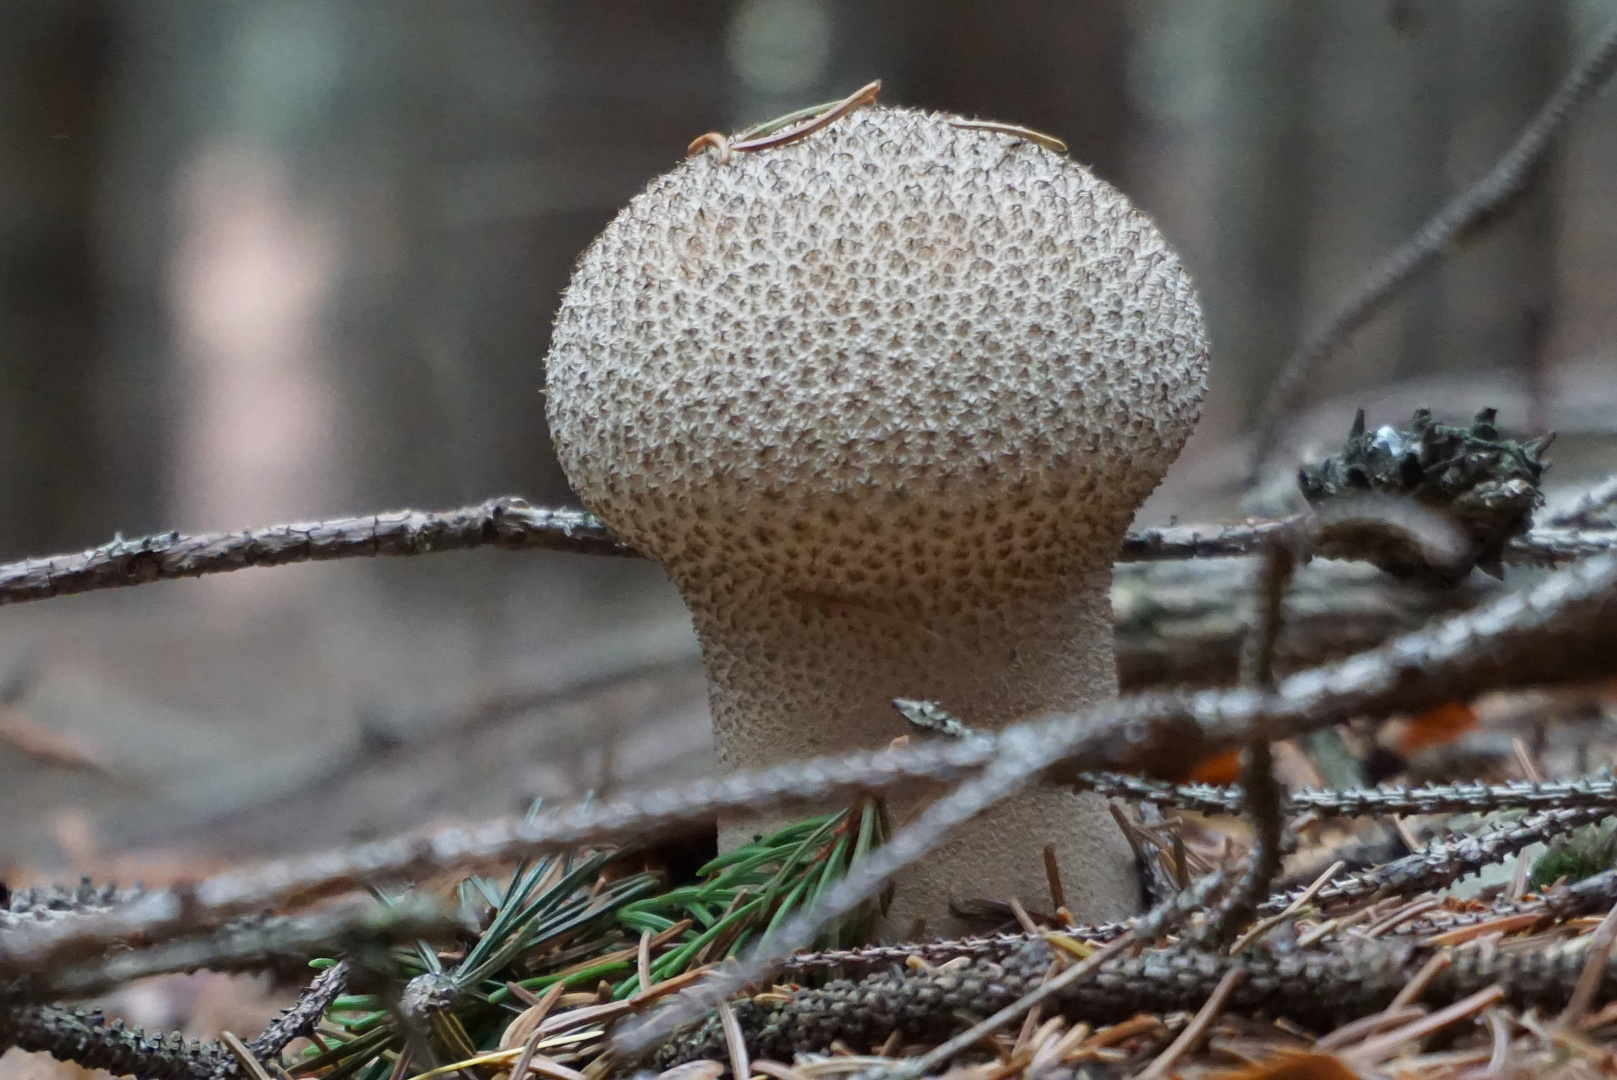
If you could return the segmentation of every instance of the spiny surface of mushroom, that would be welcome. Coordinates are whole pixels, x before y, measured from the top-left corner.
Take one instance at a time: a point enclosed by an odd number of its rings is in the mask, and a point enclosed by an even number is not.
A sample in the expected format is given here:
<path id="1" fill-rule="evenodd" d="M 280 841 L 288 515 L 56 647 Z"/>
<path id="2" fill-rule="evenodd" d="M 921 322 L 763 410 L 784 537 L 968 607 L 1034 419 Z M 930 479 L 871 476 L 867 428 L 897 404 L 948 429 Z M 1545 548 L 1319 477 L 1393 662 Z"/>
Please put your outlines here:
<path id="1" fill-rule="evenodd" d="M 1207 359 L 1201 314 L 1187 273 L 1150 221 L 1113 188 L 1053 151 L 1000 131 L 954 127 L 946 115 L 873 107 L 855 111 L 808 137 L 760 153 L 694 156 L 639 194 L 583 255 L 561 304 L 548 361 L 548 415 L 562 465 L 584 502 L 629 544 L 663 563 L 687 600 L 702 644 L 721 758 L 734 767 L 759 767 L 856 747 L 876 748 L 908 730 L 890 700 L 922 697 L 983 728 L 1108 700 L 1117 689 L 1107 592 L 1113 559 L 1131 517 L 1177 455 L 1197 418 Z M 1042 789 L 997 807 L 900 880 L 890 926 L 902 933 L 924 915 L 929 933 L 961 931 L 948 900 L 990 896 L 1050 908 L 1042 848 L 1054 843 L 1073 913 L 1088 921 L 1121 917 L 1139 904 L 1132 856 L 1098 798 Z"/>

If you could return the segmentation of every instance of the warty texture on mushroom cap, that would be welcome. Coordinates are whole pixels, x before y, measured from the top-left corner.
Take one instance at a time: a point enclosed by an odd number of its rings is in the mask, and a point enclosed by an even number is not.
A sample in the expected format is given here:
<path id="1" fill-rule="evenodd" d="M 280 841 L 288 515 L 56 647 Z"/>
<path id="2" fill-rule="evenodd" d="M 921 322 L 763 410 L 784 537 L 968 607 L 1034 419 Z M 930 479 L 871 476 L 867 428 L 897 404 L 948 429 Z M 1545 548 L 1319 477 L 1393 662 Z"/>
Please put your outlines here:
<path id="1" fill-rule="evenodd" d="M 839 494 L 862 506 L 884 498 L 939 498 L 958 508 L 1037 501 L 1072 510 L 1067 521 L 1027 521 L 1029 530 L 1122 529 L 1176 456 L 1196 420 L 1208 357 L 1201 318 L 1188 275 L 1147 218 L 1114 189 L 1057 153 L 1000 132 L 952 127 L 944 115 L 875 107 L 857 111 L 809 138 L 758 154 L 694 156 L 639 194 L 584 254 L 561 304 L 548 363 L 550 418 L 564 469 L 591 507 L 631 544 L 657 558 L 690 544 L 693 515 L 718 534 L 789 525 L 803 496 Z"/>

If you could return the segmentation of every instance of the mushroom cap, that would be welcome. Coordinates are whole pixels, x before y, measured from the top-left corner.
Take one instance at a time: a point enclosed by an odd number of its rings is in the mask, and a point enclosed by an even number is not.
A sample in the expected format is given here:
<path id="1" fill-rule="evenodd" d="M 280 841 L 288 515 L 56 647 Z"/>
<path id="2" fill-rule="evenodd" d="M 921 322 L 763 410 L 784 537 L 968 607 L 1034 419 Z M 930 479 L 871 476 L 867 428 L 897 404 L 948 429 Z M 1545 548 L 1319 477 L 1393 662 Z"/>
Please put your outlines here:
<path id="1" fill-rule="evenodd" d="M 998 562 L 996 577 L 1045 578 L 1109 563 L 1121 532 L 1180 451 L 1197 418 L 1207 364 L 1206 334 L 1190 278 L 1152 223 L 1117 190 L 1061 155 L 1005 132 L 954 126 L 949 115 L 867 106 L 798 141 L 757 152 L 693 156 L 634 198 L 581 257 L 556 319 L 547 371 L 549 421 L 563 468 L 584 502 L 629 544 L 661 561 L 690 592 L 721 564 L 809 584 L 869 585 L 900 574 L 934 581 L 942 563 Z"/>

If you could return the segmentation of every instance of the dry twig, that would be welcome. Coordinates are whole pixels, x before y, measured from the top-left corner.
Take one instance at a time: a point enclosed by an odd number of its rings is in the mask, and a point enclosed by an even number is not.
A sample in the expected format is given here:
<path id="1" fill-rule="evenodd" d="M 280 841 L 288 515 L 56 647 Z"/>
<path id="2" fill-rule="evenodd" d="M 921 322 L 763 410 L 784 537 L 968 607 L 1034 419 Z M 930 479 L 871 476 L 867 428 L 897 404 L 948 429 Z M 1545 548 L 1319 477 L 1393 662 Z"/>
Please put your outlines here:
<path id="1" fill-rule="evenodd" d="M 416 555 L 489 546 L 512 550 L 546 550 L 638 558 L 638 553 L 620 543 L 598 519 L 584 511 L 535 508 L 519 497 L 505 495 L 474 506 L 439 512 L 404 510 L 310 522 L 281 524 L 241 532 L 189 535 L 174 532 L 130 540 L 119 538 L 86 551 L 0 564 L 0 605 L 10 604 L 246 569 L 340 559 Z M 1119 558 L 1128 562 L 1256 553 L 1265 537 L 1294 523 L 1288 520 L 1237 525 L 1198 525 L 1151 529 L 1126 537 Z M 1617 529 L 1539 529 L 1513 541 L 1506 553 L 1507 561 L 1552 565 L 1613 548 Z"/>

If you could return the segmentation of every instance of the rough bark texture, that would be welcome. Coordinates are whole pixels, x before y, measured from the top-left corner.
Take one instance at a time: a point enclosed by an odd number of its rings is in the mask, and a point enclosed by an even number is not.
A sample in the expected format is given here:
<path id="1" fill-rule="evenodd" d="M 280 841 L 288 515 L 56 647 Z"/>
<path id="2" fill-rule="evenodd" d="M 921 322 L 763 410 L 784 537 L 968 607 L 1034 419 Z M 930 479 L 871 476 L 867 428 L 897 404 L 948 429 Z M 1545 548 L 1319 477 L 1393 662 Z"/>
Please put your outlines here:
<path id="1" fill-rule="evenodd" d="M 1383 1009 L 1406 984 L 1425 956 L 1406 945 L 1371 945 L 1275 954 L 1261 947 L 1234 955 L 1169 949 L 1152 950 L 1139 957 L 1111 961 L 1090 977 L 1060 991 L 1046 1009 L 1096 1025 L 1118 1022 L 1136 1014 L 1198 1010 L 1231 967 L 1244 971 L 1228 1003 L 1229 1011 L 1282 1017 L 1322 1031 Z M 880 1044 L 895 1030 L 908 1041 L 939 1041 L 1016 1000 L 1042 983 L 1053 959 L 1048 944 L 1033 941 L 1000 962 L 977 960 L 951 970 L 880 972 L 859 981 L 837 980 L 820 989 L 799 991 L 786 1003 L 760 1006 L 744 999 L 733 1007 L 752 1055 L 788 1061 L 798 1051 L 823 1052 L 837 1039 L 860 1051 Z M 1584 966 L 1587 950 L 1575 945 L 1512 953 L 1476 948 L 1455 950 L 1450 966 L 1434 980 L 1421 1002 L 1436 1008 L 1499 982 L 1512 1004 L 1552 1012 L 1565 1004 Z M 722 1059 L 727 1049 L 716 1019 L 662 1046 L 655 1059 L 661 1068 L 697 1058 Z M 1609 1000 L 1617 984 L 1617 958 L 1607 961 L 1597 1001 Z"/>

